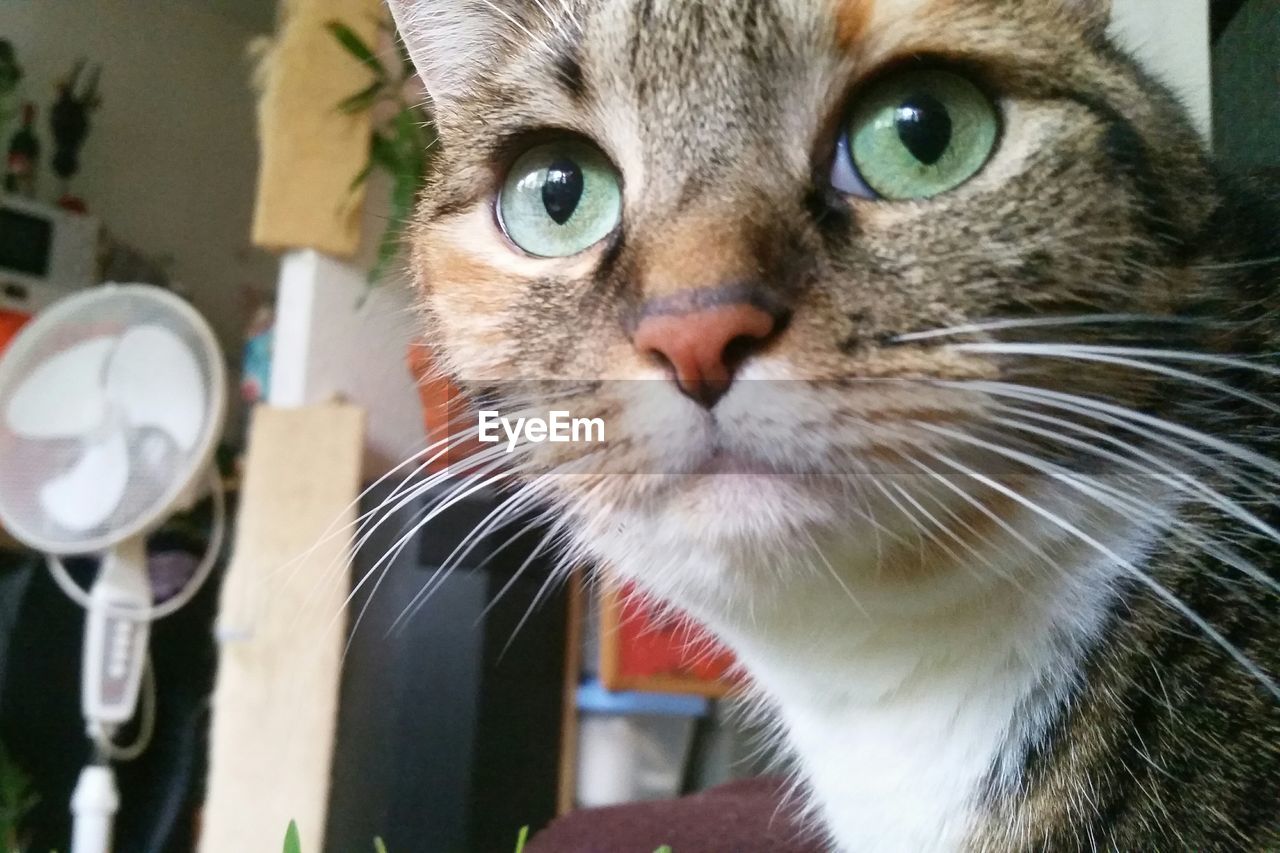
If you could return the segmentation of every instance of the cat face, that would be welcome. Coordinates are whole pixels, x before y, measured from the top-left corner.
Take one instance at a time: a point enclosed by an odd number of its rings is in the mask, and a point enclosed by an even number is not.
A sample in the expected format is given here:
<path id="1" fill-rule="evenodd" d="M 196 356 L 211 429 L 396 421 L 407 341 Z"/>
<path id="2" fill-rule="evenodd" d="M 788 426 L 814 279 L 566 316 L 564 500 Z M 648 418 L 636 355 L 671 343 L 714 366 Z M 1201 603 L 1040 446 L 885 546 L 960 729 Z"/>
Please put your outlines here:
<path id="1" fill-rule="evenodd" d="M 413 259 L 432 342 L 445 369 L 473 391 L 516 410 L 535 400 L 608 424 L 603 445 L 528 447 L 519 459 L 545 492 L 580 520 L 592 542 L 624 529 L 648 541 L 711 541 L 728 551 L 812 541 L 814 531 L 852 525 L 864 534 L 903 506 L 969 516 L 976 476 L 1003 483 L 1017 461 L 985 445 L 1015 446 L 1011 439 L 974 431 L 1031 402 L 1018 389 L 1101 396 L 1121 407 L 1159 407 L 1153 380 L 1105 362 L 1039 358 L 1001 347 L 1142 339 L 1196 299 L 1188 248 L 1214 204 L 1197 141 L 1178 108 L 1105 41 L 1106 4 L 1081 0 L 743 0 L 398 0 L 392 7 L 433 95 L 442 143 L 415 233 Z M 1055 447 L 1055 463 L 1085 465 L 1069 447 Z"/>

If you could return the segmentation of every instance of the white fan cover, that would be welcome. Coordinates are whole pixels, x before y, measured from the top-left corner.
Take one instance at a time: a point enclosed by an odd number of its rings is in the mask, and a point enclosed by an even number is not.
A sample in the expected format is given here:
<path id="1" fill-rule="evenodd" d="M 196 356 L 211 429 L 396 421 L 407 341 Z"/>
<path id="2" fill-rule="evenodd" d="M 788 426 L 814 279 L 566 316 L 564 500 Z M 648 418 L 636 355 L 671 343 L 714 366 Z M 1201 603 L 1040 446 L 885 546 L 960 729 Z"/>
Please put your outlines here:
<path id="1" fill-rule="evenodd" d="M 143 285 L 105 286 L 64 299 L 36 318 L 0 357 L 0 521 L 13 535 L 39 549 L 61 554 L 97 551 L 149 529 L 169 514 L 207 464 L 222 419 L 225 402 L 225 377 L 213 333 L 194 310 L 169 292 Z"/>

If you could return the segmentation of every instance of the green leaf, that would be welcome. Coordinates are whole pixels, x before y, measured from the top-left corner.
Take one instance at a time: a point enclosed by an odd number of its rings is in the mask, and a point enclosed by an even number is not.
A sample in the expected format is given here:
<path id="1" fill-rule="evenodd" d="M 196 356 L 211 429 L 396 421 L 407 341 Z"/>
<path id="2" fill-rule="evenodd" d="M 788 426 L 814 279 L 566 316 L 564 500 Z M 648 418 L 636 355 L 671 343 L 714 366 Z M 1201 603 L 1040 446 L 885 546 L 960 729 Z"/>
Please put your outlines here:
<path id="1" fill-rule="evenodd" d="M 418 199 L 426 183 L 438 135 L 431 115 L 423 105 L 409 102 L 402 87 L 404 81 L 396 82 L 382 78 L 342 102 L 341 108 L 351 113 L 372 107 L 382 101 L 389 101 L 399 106 L 396 112 L 377 122 L 370 135 L 368 161 L 351 181 L 350 191 L 354 192 L 366 183 L 375 171 L 384 171 L 393 179 L 387 228 L 379 240 L 375 265 L 368 275 L 371 286 L 379 281 L 402 250 L 404 234 L 414 215 Z M 410 59 L 398 42 L 399 57 L 407 75 L 413 73 Z M 338 38 L 347 30 L 336 22 L 330 22 L 330 28 Z"/>
<path id="2" fill-rule="evenodd" d="M 367 183 L 370 178 L 375 167 L 375 164 L 371 159 L 353 179 L 348 189 L 348 192 L 354 192 Z"/>
<path id="3" fill-rule="evenodd" d="M 379 79 L 373 82 L 366 88 L 350 96 L 339 103 L 337 108 L 342 112 L 349 115 L 365 112 L 371 109 L 382 97 L 385 84 L 383 80 Z"/>
<path id="4" fill-rule="evenodd" d="M 345 50 L 381 79 L 385 80 L 388 76 L 387 71 L 373 49 L 358 35 L 351 28 L 337 20 L 331 20 L 326 23 L 326 28 L 339 42 Z"/>
<path id="5" fill-rule="evenodd" d="M 404 222 L 393 220 L 383 234 L 378 247 L 375 263 L 369 274 L 369 284 L 376 284 L 383 279 L 393 260 L 398 257 L 403 247 Z"/>
<path id="6" fill-rule="evenodd" d="M 420 110 L 409 108 L 397 113 L 392 123 L 397 151 L 398 173 L 411 180 L 416 188 L 420 188 L 425 180 L 428 151 L 433 143 L 434 137 L 432 126 Z"/>
<path id="7" fill-rule="evenodd" d="M 32 789 L 29 778 L 12 760 L 3 743 L 0 743 L 0 850 L 18 849 L 17 840 L 22 823 L 32 808 L 39 802 L 39 798 Z"/>
<path id="8" fill-rule="evenodd" d="M 301 842 L 298 827 L 295 821 L 291 821 L 285 836 L 283 853 L 301 853 Z"/>
<path id="9" fill-rule="evenodd" d="M 388 853 L 386 845 L 380 837 L 375 837 L 374 842 L 375 853 Z"/>
<path id="10" fill-rule="evenodd" d="M 655 853 L 673 853 L 672 847 L 664 845 L 658 849 Z"/>
<path id="11" fill-rule="evenodd" d="M 425 128 L 420 115 L 414 109 L 405 109 L 398 112 L 392 121 L 394 136 L 403 159 L 408 162 L 421 155 L 425 149 Z"/>
<path id="12" fill-rule="evenodd" d="M 370 156 L 373 163 L 394 175 L 401 172 L 400 147 L 395 140 L 381 133 L 375 132 L 371 138 Z"/>
<path id="13" fill-rule="evenodd" d="M 527 825 L 521 829 L 518 838 L 515 853 L 523 853 L 525 847 L 527 843 L 530 829 Z"/>
<path id="14" fill-rule="evenodd" d="M 417 204 L 419 188 L 416 176 L 405 173 L 396 176 L 392 189 L 390 220 L 393 225 L 405 225 L 411 221 Z"/>

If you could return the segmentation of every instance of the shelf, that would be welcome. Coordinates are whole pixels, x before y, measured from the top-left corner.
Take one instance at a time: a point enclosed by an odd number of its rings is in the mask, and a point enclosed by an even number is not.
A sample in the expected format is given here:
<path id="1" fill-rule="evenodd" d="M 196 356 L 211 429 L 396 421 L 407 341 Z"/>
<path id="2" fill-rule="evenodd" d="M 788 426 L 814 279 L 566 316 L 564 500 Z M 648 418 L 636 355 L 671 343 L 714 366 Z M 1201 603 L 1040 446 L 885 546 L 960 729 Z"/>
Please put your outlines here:
<path id="1" fill-rule="evenodd" d="M 711 711 L 711 701 L 701 696 L 636 692 L 610 692 L 599 680 L 590 680 L 579 685 L 576 694 L 576 707 L 582 713 L 625 716 L 645 715 L 650 716 L 707 717 Z"/>

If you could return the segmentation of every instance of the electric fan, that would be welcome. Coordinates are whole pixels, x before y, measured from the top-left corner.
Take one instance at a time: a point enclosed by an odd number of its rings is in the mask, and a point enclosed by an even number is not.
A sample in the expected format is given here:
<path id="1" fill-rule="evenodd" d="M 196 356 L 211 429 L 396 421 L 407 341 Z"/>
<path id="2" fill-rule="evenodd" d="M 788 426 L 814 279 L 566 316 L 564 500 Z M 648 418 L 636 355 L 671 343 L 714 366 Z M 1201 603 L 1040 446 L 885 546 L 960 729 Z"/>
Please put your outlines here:
<path id="1" fill-rule="evenodd" d="M 88 611 L 82 663 L 82 710 L 96 756 L 82 773 L 73 798 L 73 853 L 107 853 L 119 798 L 109 762 L 134 758 L 145 748 L 154 719 L 155 689 L 147 654 L 150 622 L 171 614 L 193 598 L 213 569 L 225 531 L 225 508 L 220 484 L 209 467 L 227 401 L 225 372 L 213 333 L 195 310 L 169 292 L 146 285 L 106 285 L 65 298 L 28 323 L 0 358 L 0 522 L 15 539 L 46 554 L 50 571 L 62 590 Z M 171 514 L 190 505 L 205 487 L 205 473 L 210 475 L 215 519 L 209 550 L 184 590 L 159 606 L 153 602 L 146 560 L 146 538 Z M 98 577 L 86 592 L 63 567 L 61 556 L 100 554 Z M 127 748 L 116 745 L 117 730 L 134 718 L 142 685 L 146 686 L 137 741 Z"/>

